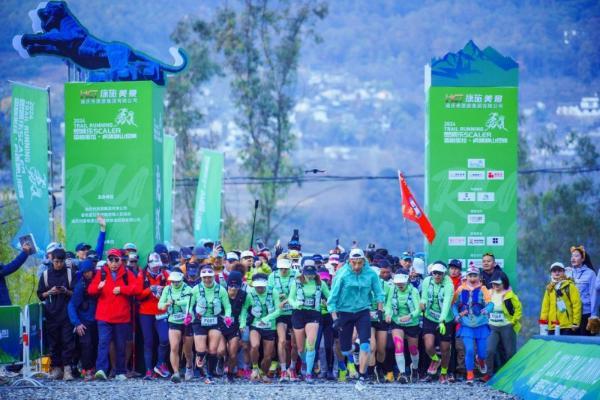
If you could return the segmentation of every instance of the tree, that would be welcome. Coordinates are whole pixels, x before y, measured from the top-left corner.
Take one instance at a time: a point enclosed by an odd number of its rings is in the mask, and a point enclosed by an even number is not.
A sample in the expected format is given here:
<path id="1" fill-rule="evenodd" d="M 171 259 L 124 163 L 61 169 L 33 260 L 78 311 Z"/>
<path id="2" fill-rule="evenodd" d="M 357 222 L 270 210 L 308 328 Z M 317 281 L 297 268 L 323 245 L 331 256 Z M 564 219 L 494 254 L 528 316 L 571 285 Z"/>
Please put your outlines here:
<path id="1" fill-rule="evenodd" d="M 172 40 L 187 51 L 189 59 L 189 67 L 182 73 L 169 79 L 166 96 L 166 127 L 167 133 L 176 135 L 176 178 L 193 179 L 197 178 L 199 170 L 199 164 L 197 154 L 200 147 L 215 148 L 217 140 L 213 137 L 201 138 L 197 140 L 192 139 L 192 130 L 198 128 L 205 118 L 199 108 L 197 100 L 200 94 L 201 86 L 214 76 L 220 73 L 220 66 L 211 60 L 210 42 L 211 38 L 210 30 L 206 24 L 199 20 L 194 22 L 187 17 L 180 21 L 171 36 Z M 178 187 L 178 195 L 175 200 L 175 205 L 179 218 L 178 226 L 191 235 L 193 231 L 193 216 L 196 186 L 190 181 Z"/>
<path id="2" fill-rule="evenodd" d="M 300 52 L 304 40 L 308 38 L 319 39 L 315 31 L 315 23 L 327 15 L 327 5 L 316 1 L 295 1 L 243 0 L 237 10 L 227 6 L 218 10 L 213 26 L 216 49 L 224 57 L 224 64 L 231 80 L 231 97 L 237 112 L 235 122 L 245 133 L 241 153 L 242 164 L 247 175 L 265 178 L 264 184 L 251 186 L 249 190 L 259 200 L 261 205 L 257 219 L 257 233 L 268 243 L 275 233 L 273 228 L 279 215 L 278 202 L 285 196 L 290 184 L 272 183 L 268 179 L 297 174 L 299 170 L 292 162 L 291 155 L 295 145 L 295 137 L 291 130 L 290 116 L 295 104 L 294 96 Z"/>

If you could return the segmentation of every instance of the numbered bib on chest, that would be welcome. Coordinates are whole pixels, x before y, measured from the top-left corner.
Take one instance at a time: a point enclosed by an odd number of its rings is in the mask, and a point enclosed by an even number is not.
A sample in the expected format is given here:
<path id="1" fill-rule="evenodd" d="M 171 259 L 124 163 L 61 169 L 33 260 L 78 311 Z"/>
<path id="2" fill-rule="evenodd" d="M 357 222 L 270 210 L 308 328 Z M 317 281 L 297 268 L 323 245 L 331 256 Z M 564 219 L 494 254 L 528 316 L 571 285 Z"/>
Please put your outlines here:
<path id="1" fill-rule="evenodd" d="M 314 307 L 315 305 L 315 300 L 314 298 L 304 299 L 304 306 L 307 307 Z"/>
<path id="2" fill-rule="evenodd" d="M 289 311 L 293 310 L 292 306 L 288 303 L 287 303 L 283 305 L 282 311 L 286 312 L 284 311 Z"/>
<path id="3" fill-rule="evenodd" d="M 429 313 L 431 317 L 435 319 L 439 319 L 441 315 L 441 313 L 433 310 L 429 310 Z"/>
<path id="4" fill-rule="evenodd" d="M 370 311 L 370 316 L 371 320 L 378 320 L 379 318 L 377 311 Z"/>
<path id="5" fill-rule="evenodd" d="M 183 320 L 185 317 L 185 313 L 181 312 L 176 313 L 172 314 L 173 319 L 176 320 Z"/>
<path id="6" fill-rule="evenodd" d="M 216 325 L 218 321 L 217 317 L 202 317 L 201 320 L 201 325 L 204 326 L 209 326 Z"/>
<path id="7" fill-rule="evenodd" d="M 490 315 L 490 322 L 502 323 L 507 321 L 506 320 L 503 312 L 491 312 Z"/>

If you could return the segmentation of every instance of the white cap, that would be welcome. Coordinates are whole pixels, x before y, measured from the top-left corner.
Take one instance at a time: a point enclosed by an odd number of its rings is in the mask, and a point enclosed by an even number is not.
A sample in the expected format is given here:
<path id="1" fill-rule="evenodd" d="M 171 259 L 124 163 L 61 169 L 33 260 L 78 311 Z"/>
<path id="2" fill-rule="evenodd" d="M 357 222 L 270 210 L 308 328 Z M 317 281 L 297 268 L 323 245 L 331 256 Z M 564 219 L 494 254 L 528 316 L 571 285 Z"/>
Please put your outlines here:
<path id="1" fill-rule="evenodd" d="M 335 265 L 339 264 L 339 255 L 337 254 L 331 254 L 329 257 L 329 263 L 331 264 L 335 264 Z"/>
<path id="2" fill-rule="evenodd" d="M 425 271 L 425 266 L 424 261 L 420 258 L 414 258 L 412 266 L 412 269 L 417 273 L 421 275 L 424 275 Z"/>
<path id="3" fill-rule="evenodd" d="M 239 262 L 239 258 L 238 255 L 234 252 L 228 252 L 226 255 L 226 259 L 229 260 L 238 260 Z"/>
<path id="4" fill-rule="evenodd" d="M 400 284 L 407 283 L 409 278 L 410 277 L 406 274 L 395 274 L 393 277 L 393 283 L 396 284 Z"/>
<path id="5" fill-rule="evenodd" d="M 183 273 L 178 271 L 174 271 L 172 272 L 171 272 L 168 278 L 169 281 L 182 281 L 184 276 L 183 277 Z"/>
<path id="6" fill-rule="evenodd" d="M 475 266 L 470 266 L 467 270 L 467 276 L 470 275 L 479 275 L 480 273 L 479 268 Z"/>
<path id="7" fill-rule="evenodd" d="M 435 263 L 435 264 L 430 265 L 430 269 L 431 273 L 436 272 L 446 273 L 446 267 L 443 265 L 439 263 Z"/>
<path id="8" fill-rule="evenodd" d="M 252 286 L 255 287 L 267 287 L 267 280 L 261 279 L 257 280 L 253 280 L 252 282 Z"/>
<path id="9" fill-rule="evenodd" d="M 155 253 L 151 253 L 148 258 L 148 267 L 162 267 L 163 265 L 159 254 Z"/>
<path id="10" fill-rule="evenodd" d="M 564 270 L 565 270 L 565 267 L 563 263 L 559 262 L 555 262 L 550 266 L 550 270 L 551 270 L 556 267 L 560 268 Z"/>
<path id="11" fill-rule="evenodd" d="M 349 259 L 363 259 L 365 258 L 363 250 L 359 248 L 356 248 L 351 250 L 349 255 Z"/>
<path id="12" fill-rule="evenodd" d="M 214 277 L 214 272 L 212 268 L 203 268 L 200 273 L 201 278 L 206 277 Z"/>
<path id="13" fill-rule="evenodd" d="M 284 258 L 278 258 L 277 261 L 277 268 L 280 269 L 290 269 L 291 267 L 291 260 Z"/>
<path id="14" fill-rule="evenodd" d="M 309 258 L 305 259 L 304 259 L 302 263 L 302 267 L 311 266 L 315 266 L 314 260 Z"/>
<path id="15" fill-rule="evenodd" d="M 51 242 L 46 248 L 46 253 L 50 253 L 54 251 L 56 249 L 61 249 L 63 248 L 61 244 L 57 242 Z"/>
<path id="16" fill-rule="evenodd" d="M 246 257 L 250 257 L 254 258 L 254 254 L 251 251 L 247 250 L 246 251 L 242 251 L 241 254 L 240 258 L 242 259 Z"/>

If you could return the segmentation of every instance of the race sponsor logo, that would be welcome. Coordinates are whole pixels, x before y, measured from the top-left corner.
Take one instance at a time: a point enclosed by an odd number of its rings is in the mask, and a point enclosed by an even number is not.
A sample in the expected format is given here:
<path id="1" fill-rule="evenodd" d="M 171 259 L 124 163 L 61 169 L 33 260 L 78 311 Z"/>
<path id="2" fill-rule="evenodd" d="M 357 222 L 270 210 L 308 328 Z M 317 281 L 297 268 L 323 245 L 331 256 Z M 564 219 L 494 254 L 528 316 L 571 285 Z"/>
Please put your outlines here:
<path id="1" fill-rule="evenodd" d="M 468 171 L 468 180 L 485 180 L 485 171 Z"/>
<path id="2" fill-rule="evenodd" d="M 468 159 L 468 168 L 485 168 L 485 159 Z"/>
<path id="3" fill-rule="evenodd" d="M 504 237 L 502 236 L 490 236 L 492 237 L 487 237 L 487 245 L 490 246 L 503 246 L 504 244 Z"/>
<path id="4" fill-rule="evenodd" d="M 469 214 L 468 217 L 468 224 L 484 224 L 485 222 L 485 214 Z"/>
<path id="5" fill-rule="evenodd" d="M 490 180 L 504 180 L 504 171 L 502 170 L 488 170 L 487 173 L 487 179 Z"/>
<path id="6" fill-rule="evenodd" d="M 477 201 L 486 202 L 491 202 L 495 201 L 495 193 L 493 192 L 478 192 L 477 195 Z"/>
<path id="7" fill-rule="evenodd" d="M 467 242 L 469 246 L 484 246 L 486 242 L 485 237 L 481 236 L 470 236 L 467 238 Z"/>
<path id="8" fill-rule="evenodd" d="M 448 246 L 465 246 L 466 244 L 466 237 L 462 236 L 449 236 L 448 239 Z"/>
<path id="9" fill-rule="evenodd" d="M 472 202 L 476 200 L 476 193 L 474 192 L 458 192 L 458 201 L 461 202 Z"/>
<path id="10" fill-rule="evenodd" d="M 451 180 L 466 180 L 467 176 L 467 175 L 466 171 L 462 170 L 449 170 L 448 173 L 448 179 Z"/>

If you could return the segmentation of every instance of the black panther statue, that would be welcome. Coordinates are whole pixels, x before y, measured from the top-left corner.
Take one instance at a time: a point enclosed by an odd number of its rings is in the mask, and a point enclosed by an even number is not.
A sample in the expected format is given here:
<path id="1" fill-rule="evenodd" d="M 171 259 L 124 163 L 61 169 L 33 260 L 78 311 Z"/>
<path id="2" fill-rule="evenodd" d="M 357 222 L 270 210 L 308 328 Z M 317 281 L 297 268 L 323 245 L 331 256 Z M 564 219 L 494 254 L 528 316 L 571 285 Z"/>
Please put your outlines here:
<path id="1" fill-rule="evenodd" d="M 64 1 L 41 2 L 36 9 L 29 12 L 35 34 L 16 35 L 13 39 L 13 46 L 23 58 L 40 55 L 54 55 L 68 59 L 83 68 L 90 70 L 89 81 L 95 82 L 110 81 L 130 81 L 151 80 L 160 85 L 165 85 L 165 73 L 179 73 L 187 66 L 187 55 L 182 49 L 171 48 L 170 51 L 176 62 L 176 66 L 170 66 L 157 61 L 121 42 L 108 42 L 100 40 L 89 33 L 71 12 Z"/>

